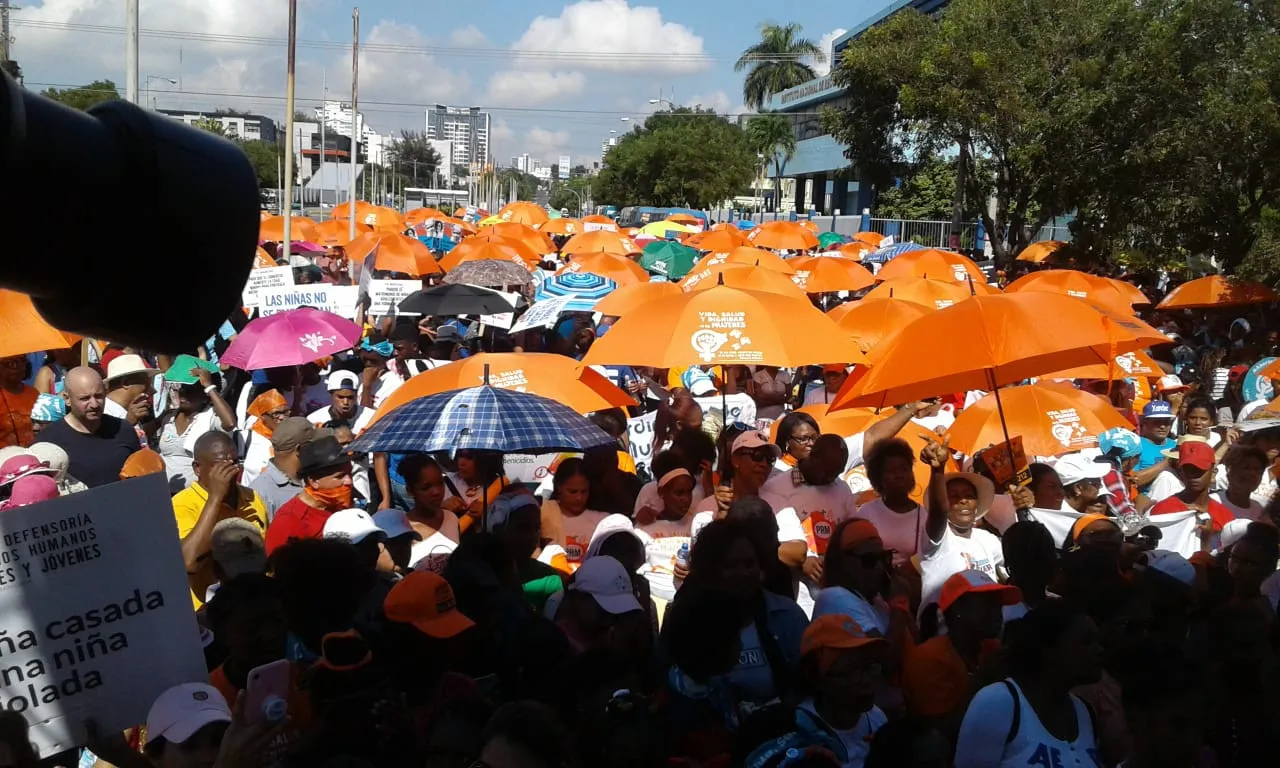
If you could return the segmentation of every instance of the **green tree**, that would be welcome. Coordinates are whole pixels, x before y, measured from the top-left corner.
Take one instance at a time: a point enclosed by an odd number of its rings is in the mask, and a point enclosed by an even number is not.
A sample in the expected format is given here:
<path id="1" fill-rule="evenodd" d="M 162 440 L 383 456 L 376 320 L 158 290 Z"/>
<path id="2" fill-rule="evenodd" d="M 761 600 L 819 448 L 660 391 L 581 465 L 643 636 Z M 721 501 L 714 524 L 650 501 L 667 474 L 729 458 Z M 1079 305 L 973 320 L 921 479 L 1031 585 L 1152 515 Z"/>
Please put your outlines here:
<path id="1" fill-rule="evenodd" d="M 193 127 L 212 133 L 219 136 L 226 137 L 226 128 L 222 122 L 213 118 L 200 118 L 192 122 Z"/>
<path id="2" fill-rule="evenodd" d="M 584 164 L 579 164 L 572 167 L 570 174 L 572 179 L 573 178 L 583 177 L 588 175 L 588 169 Z"/>
<path id="3" fill-rule="evenodd" d="M 765 24 L 760 27 L 761 39 L 747 48 L 735 63 L 735 72 L 748 71 L 743 86 L 744 103 L 748 108 L 759 109 L 771 96 L 815 78 L 817 73 L 802 59 L 807 58 L 819 63 L 826 62 L 826 53 L 812 40 L 801 36 L 802 25 L 791 23 L 785 25 Z"/>
<path id="4" fill-rule="evenodd" d="M 81 110 L 85 110 L 99 103 L 121 98 L 115 83 L 110 80 L 99 80 L 80 87 L 63 89 L 49 88 L 43 91 L 42 95 L 70 107 Z"/>
<path id="5" fill-rule="evenodd" d="M 794 156 L 797 145 L 797 141 L 791 120 L 780 113 L 767 112 L 748 119 L 745 130 L 751 149 L 771 163 L 774 169 L 774 207 L 776 211 L 782 196 L 782 179 L 786 165 Z"/>
<path id="6" fill-rule="evenodd" d="M 313 114 L 308 114 L 307 112 L 300 110 L 295 110 L 293 118 L 295 122 L 317 122 L 317 117 Z"/>
<path id="7" fill-rule="evenodd" d="M 757 159 L 742 128 L 710 110 L 683 107 L 669 112 L 660 112 L 650 116 L 642 126 L 624 136 L 605 158 L 600 174 L 594 178 L 592 199 L 618 206 L 633 205 L 676 205 L 694 208 L 707 208 L 731 198 L 749 184 L 755 176 Z"/>
<path id="8" fill-rule="evenodd" d="M 280 186 L 279 176 L 282 154 L 280 146 L 275 143 L 259 140 L 237 142 L 252 164 L 261 188 L 276 188 Z"/>
<path id="9" fill-rule="evenodd" d="M 563 182 L 553 182 L 548 199 L 548 203 L 551 208 L 569 210 L 571 215 L 576 217 L 584 215 L 581 205 L 587 201 L 591 200 L 592 188 L 592 182 L 590 178 L 585 176 L 578 176 Z"/>
<path id="10" fill-rule="evenodd" d="M 903 167 L 897 183 L 878 192 L 874 208 L 876 216 L 890 218 L 935 220 L 948 220 L 952 219 L 956 182 L 957 159 L 947 159 L 935 154 L 918 163 Z M 967 198 L 964 213 L 965 221 L 977 219 L 982 201 L 975 201 Z M 978 161 L 977 166 L 979 175 L 990 175 L 989 165 L 984 161 Z"/>
<path id="11" fill-rule="evenodd" d="M 408 186 L 419 187 L 432 186 L 435 172 L 441 163 L 441 157 L 435 150 L 424 133 L 410 130 L 402 130 L 400 137 L 392 142 L 387 153 L 387 160 L 395 164 L 399 172 L 406 175 L 409 180 Z"/>
<path id="12" fill-rule="evenodd" d="M 499 182 L 500 195 L 504 197 L 508 195 L 512 180 L 516 180 L 517 200 L 534 201 L 540 183 L 536 176 L 511 168 L 503 168 L 498 170 L 497 174 Z"/>

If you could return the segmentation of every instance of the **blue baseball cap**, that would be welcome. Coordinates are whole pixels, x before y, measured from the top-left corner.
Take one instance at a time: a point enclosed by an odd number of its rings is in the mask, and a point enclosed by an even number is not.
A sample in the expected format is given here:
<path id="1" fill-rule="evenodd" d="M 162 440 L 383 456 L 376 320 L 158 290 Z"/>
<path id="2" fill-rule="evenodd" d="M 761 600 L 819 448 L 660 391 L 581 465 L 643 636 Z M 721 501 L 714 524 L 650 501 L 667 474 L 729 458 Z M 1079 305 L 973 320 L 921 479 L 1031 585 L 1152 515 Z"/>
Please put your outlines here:
<path id="1" fill-rule="evenodd" d="M 1163 400 L 1152 400 L 1144 408 L 1142 414 L 1142 419 L 1174 419 L 1175 417 L 1171 403 Z"/>
<path id="2" fill-rule="evenodd" d="M 1131 430 L 1120 428 L 1111 428 L 1098 435 L 1099 449 L 1104 456 L 1126 459 L 1139 456 L 1141 451 L 1141 442 L 1139 436 Z"/>

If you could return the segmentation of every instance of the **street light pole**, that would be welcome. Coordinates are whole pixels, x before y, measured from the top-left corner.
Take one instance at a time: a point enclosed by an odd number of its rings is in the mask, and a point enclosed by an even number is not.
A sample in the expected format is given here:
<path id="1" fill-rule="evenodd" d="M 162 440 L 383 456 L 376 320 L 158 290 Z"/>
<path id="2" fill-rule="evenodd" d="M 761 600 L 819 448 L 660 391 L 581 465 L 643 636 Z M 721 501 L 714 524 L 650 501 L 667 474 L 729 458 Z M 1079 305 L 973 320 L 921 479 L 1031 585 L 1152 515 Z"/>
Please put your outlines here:
<path id="1" fill-rule="evenodd" d="M 286 98 L 285 175 L 283 186 L 286 200 L 282 201 L 283 211 L 283 254 L 286 264 L 291 251 L 291 231 L 294 158 L 293 154 L 294 146 L 295 76 L 297 13 L 297 0 L 289 0 L 287 59 Z"/>
<path id="2" fill-rule="evenodd" d="M 149 102 L 153 111 L 157 110 L 155 98 L 151 91 L 151 84 L 153 80 L 157 80 L 167 82 L 174 85 L 178 85 L 178 80 L 165 76 L 148 75 L 146 78 L 146 89 Z"/>

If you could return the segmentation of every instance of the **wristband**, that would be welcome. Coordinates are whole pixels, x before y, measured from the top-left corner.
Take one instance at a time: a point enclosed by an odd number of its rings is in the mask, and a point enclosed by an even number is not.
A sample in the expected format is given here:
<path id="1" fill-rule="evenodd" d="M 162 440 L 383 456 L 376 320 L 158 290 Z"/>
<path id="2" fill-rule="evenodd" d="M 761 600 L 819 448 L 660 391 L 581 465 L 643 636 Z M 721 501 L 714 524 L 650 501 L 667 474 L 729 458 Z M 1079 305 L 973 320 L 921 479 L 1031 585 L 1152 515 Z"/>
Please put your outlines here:
<path id="1" fill-rule="evenodd" d="M 216 384 L 211 384 L 207 386 L 203 390 L 205 394 L 211 394 L 218 389 Z"/>

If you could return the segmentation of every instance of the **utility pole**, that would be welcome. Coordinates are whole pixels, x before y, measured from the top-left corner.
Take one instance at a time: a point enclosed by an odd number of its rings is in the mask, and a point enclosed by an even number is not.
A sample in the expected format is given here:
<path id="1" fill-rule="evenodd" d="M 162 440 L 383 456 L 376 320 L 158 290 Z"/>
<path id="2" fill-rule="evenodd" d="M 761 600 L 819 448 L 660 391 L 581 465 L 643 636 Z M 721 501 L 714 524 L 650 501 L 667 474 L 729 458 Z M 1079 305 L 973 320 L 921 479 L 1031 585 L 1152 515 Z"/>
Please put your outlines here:
<path id="1" fill-rule="evenodd" d="M 359 11 L 358 7 L 353 9 L 352 66 L 351 102 L 352 118 L 352 125 L 349 190 L 349 238 L 354 240 L 356 236 L 356 217 L 355 213 L 357 162 L 359 144 L 356 127 L 358 111 L 358 57 Z"/>
<path id="2" fill-rule="evenodd" d="M 324 179 L 327 142 L 326 144 L 327 104 L 327 68 L 322 69 L 322 104 L 320 110 L 320 122 L 321 144 L 320 153 L 321 193 L 321 201 L 323 204 L 323 183 Z M 337 183 L 335 179 L 335 196 L 334 205 L 337 205 L 337 195 L 336 191 Z"/>
<path id="3" fill-rule="evenodd" d="M 139 0 L 126 0 L 126 99 L 137 106 L 139 97 Z M 5 37 L 7 42 L 7 22 L 6 24 Z"/>
<path id="4" fill-rule="evenodd" d="M 291 223 L 294 165 L 294 136 L 296 39 L 297 21 L 297 0 L 289 0 L 286 94 L 286 128 L 284 165 L 285 175 L 283 183 L 284 189 L 284 200 L 282 200 L 283 228 L 283 252 L 286 262 L 291 251 Z"/>
<path id="5" fill-rule="evenodd" d="M 0 0 L 0 63 L 6 63 L 11 60 L 10 49 L 10 5 L 9 0 Z"/>

